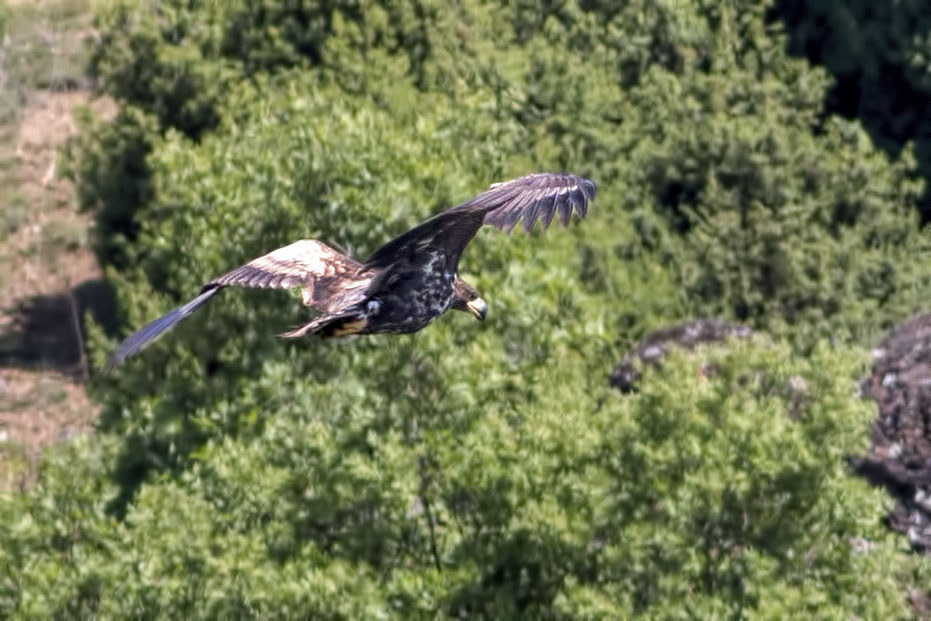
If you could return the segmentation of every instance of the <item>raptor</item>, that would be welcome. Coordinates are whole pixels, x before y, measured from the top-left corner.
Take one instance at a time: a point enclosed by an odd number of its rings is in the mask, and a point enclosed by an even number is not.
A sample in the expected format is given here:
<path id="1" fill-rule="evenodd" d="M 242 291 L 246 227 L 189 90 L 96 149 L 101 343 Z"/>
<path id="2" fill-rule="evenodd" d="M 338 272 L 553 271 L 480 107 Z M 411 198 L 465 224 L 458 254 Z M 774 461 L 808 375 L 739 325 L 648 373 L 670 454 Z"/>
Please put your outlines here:
<path id="1" fill-rule="evenodd" d="M 280 335 L 285 339 L 313 335 L 328 338 L 360 334 L 409 333 L 422 329 L 450 308 L 467 312 L 483 320 L 488 308 L 474 287 L 458 276 L 458 264 L 462 252 L 481 226 L 487 224 L 509 233 L 520 220 L 529 234 L 538 218 L 545 230 L 557 214 L 565 227 L 574 211 L 582 218 L 595 195 L 594 182 L 571 174 L 538 173 L 495 184 L 482 193 L 427 220 L 383 245 L 361 263 L 316 240 L 299 240 L 253 260 L 205 284 L 196 297 L 139 329 L 120 344 L 107 361 L 108 369 L 120 364 L 195 312 L 222 289 L 231 286 L 301 290 L 303 304 L 317 309 L 321 314 L 304 325 Z"/>

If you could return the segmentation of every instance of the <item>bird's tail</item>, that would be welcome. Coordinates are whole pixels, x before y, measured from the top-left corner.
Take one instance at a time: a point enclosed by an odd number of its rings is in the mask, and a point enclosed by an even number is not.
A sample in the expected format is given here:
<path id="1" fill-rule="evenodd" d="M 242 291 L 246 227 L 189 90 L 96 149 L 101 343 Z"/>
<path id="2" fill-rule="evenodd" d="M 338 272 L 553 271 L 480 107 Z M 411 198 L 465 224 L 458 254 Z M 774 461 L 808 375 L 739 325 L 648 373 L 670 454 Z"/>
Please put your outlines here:
<path id="1" fill-rule="evenodd" d="M 104 373 L 109 373 L 112 369 L 121 364 L 128 358 L 140 351 L 157 338 L 174 327 L 197 310 L 223 287 L 209 284 L 194 299 L 147 324 L 124 340 L 109 357 L 104 368 Z"/>
<path id="2" fill-rule="evenodd" d="M 282 338 L 290 339 L 299 338 L 310 334 L 314 334 L 323 338 L 343 337 L 360 333 L 367 326 L 367 318 L 356 310 L 339 313 L 323 315 L 306 324 L 288 332 L 278 335 Z"/>

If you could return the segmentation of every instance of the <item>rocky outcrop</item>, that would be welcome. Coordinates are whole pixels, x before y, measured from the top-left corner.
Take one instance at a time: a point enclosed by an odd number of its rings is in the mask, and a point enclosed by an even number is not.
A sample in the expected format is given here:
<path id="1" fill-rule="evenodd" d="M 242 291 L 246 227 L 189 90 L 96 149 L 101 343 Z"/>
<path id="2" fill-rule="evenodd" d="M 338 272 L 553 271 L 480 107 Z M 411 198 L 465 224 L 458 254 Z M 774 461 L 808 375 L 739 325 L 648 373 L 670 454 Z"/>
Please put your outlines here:
<path id="1" fill-rule="evenodd" d="M 850 459 L 853 469 L 874 484 L 885 486 L 898 502 L 887 518 L 890 527 L 906 535 L 914 548 L 924 552 L 931 550 L 931 426 L 931 313 L 915 317 L 893 330 L 873 352 L 874 363 L 871 375 L 861 383 L 864 396 L 877 401 L 878 416 L 873 428 L 873 444 L 866 456 Z"/>
<path id="2" fill-rule="evenodd" d="M 662 328 L 648 334 L 626 354 L 610 376 L 609 381 L 611 385 L 626 393 L 634 391 L 641 374 L 639 368 L 644 364 L 656 366 L 660 365 L 670 347 L 678 347 L 689 351 L 701 344 L 711 343 L 734 337 L 745 338 L 752 334 L 752 330 L 743 324 L 714 319 L 695 319 L 689 321 Z"/>

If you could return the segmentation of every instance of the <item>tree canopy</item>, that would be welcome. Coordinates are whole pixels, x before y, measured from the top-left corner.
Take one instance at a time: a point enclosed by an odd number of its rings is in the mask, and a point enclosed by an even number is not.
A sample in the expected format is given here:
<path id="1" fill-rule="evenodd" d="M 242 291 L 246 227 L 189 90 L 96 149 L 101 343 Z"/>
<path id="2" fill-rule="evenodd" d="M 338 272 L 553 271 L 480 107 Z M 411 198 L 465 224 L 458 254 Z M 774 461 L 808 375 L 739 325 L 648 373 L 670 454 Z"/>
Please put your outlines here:
<path id="1" fill-rule="evenodd" d="M 881 525 L 891 500 L 848 472 L 844 458 L 865 451 L 875 406 L 854 394 L 872 344 L 892 325 L 922 307 L 931 289 L 922 262 L 922 160 L 911 140 L 891 157 L 869 126 L 826 105 L 837 85 L 833 70 L 797 56 L 798 22 L 762 0 L 649 2 L 320 1 L 171 2 L 101 5 L 90 71 L 121 107 L 112 123 L 88 119 L 65 159 L 84 207 L 96 215 L 98 255 L 117 291 L 125 331 L 112 336 L 91 325 L 92 357 L 99 366 L 119 337 L 195 294 L 201 284 L 241 263 L 299 238 L 315 238 L 363 257 L 420 220 L 501 180 L 537 170 L 562 170 L 594 179 L 599 192 L 586 221 L 526 236 L 482 229 L 463 257 L 461 269 L 490 305 L 487 322 L 449 313 L 417 335 L 366 338 L 338 345 L 273 337 L 308 317 L 298 300 L 281 291 L 226 291 L 202 312 L 92 389 L 103 410 L 95 435 L 50 451 L 37 485 L 0 503 L 0 612 L 19 616 L 415 618 L 419 617 L 586 618 L 904 617 L 909 590 L 926 590 L 927 561 L 906 555 L 907 543 Z M 700 315 L 740 321 L 755 329 L 753 338 L 669 353 L 662 368 L 644 368 L 636 391 L 621 395 L 607 379 L 629 346 L 655 328 Z"/>

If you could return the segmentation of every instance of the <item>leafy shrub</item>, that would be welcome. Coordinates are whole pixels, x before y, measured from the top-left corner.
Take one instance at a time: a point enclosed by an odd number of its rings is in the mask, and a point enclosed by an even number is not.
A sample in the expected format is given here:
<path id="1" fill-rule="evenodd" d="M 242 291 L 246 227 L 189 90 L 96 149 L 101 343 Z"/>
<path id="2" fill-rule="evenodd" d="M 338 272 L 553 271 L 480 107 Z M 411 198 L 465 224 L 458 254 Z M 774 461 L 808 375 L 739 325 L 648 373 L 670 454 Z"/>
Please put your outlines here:
<path id="1" fill-rule="evenodd" d="M 83 131 L 66 145 L 63 174 L 75 182 L 78 200 L 82 210 L 94 212 L 96 228 L 95 249 L 102 264 L 123 267 L 130 263 L 139 227 L 136 212 L 149 196 L 150 172 L 146 161 L 152 142 L 156 139 L 155 122 L 151 116 L 129 104 L 120 109 L 113 123 L 106 123 L 94 117 L 86 110 L 79 111 L 78 119 Z"/>
<path id="2" fill-rule="evenodd" d="M 112 124 L 87 123 L 69 158 L 83 206 L 96 212 L 100 248 L 129 330 L 191 297 L 203 282 L 257 255 L 301 237 L 315 237 L 363 257 L 396 233 L 496 181 L 535 169 L 567 169 L 596 179 L 599 195 L 585 224 L 526 237 L 482 230 L 467 251 L 461 268 L 491 304 L 485 324 L 451 313 L 418 334 L 344 343 L 280 342 L 272 334 L 306 318 L 306 311 L 281 291 L 230 291 L 93 390 L 103 407 L 97 438 L 52 455 L 39 487 L 4 504 L 2 607 L 25 616 L 446 616 L 528 617 L 903 616 L 903 591 L 926 572 L 924 560 L 906 558 L 881 528 L 883 496 L 848 477 L 841 457 L 863 451 L 870 409 L 851 392 L 860 356 L 851 345 L 919 305 L 929 289 L 913 258 L 923 246 L 913 204 L 922 187 L 910 177 L 910 160 L 889 163 L 851 123 L 820 113 L 830 83 L 827 74 L 785 54 L 785 37 L 764 22 L 765 3 L 489 3 L 322 3 L 295 5 L 268 0 L 259 4 L 167 2 L 143 9 L 105 8 L 93 67 L 103 88 L 122 101 L 121 113 Z M 625 398 L 607 388 L 607 374 L 630 344 L 647 331 L 693 313 L 741 319 L 779 338 L 699 352 L 719 373 L 701 378 L 702 362 L 678 353 L 662 372 L 647 371 L 639 393 Z M 114 343 L 92 327 L 96 363 Z"/>
<path id="3" fill-rule="evenodd" d="M 144 484 L 121 522 L 106 517 L 100 502 L 113 490 L 103 481 L 117 447 L 106 435 L 48 463 L 39 487 L 6 503 L 0 551 L 6 564 L 2 605 L 27 617 L 82 613 L 109 616 L 397 617 L 423 616 L 554 617 L 796 616 L 816 611 L 819 616 L 901 617 L 906 603 L 895 576 L 909 581 L 898 541 L 881 526 L 882 494 L 847 474 L 842 457 L 863 450 L 872 407 L 852 394 L 862 356 L 820 346 L 808 361 L 761 339 L 673 355 L 661 370 L 647 369 L 640 392 L 628 397 L 587 379 L 593 362 L 583 353 L 560 347 L 559 363 L 513 372 L 477 355 L 493 339 L 480 337 L 459 356 L 413 354 L 418 368 L 398 362 L 385 383 L 347 376 L 335 383 L 284 380 L 293 361 L 269 362 L 253 389 L 276 387 L 291 394 L 249 438 L 219 437 L 202 448 L 188 472 Z M 429 398 L 415 378 L 426 372 L 443 399 Z M 414 353 L 403 345 L 387 344 L 392 357 Z M 468 380 L 482 366 L 486 379 L 477 386 Z M 698 368 L 715 368 L 715 376 L 701 377 Z"/>
<path id="4" fill-rule="evenodd" d="M 161 133 L 174 128 L 195 139 L 237 109 L 223 101 L 242 77 L 293 69 L 315 76 L 319 87 L 337 86 L 350 96 L 393 111 L 425 106 L 418 119 L 428 118 L 429 100 L 446 99 L 444 106 L 467 110 L 473 122 L 507 127 L 513 141 L 496 145 L 509 159 L 500 170 L 569 169 L 587 173 L 624 199 L 600 205 L 605 235 L 589 247 L 589 281 L 619 291 L 625 256 L 646 254 L 661 262 L 682 289 L 678 313 L 725 316 L 788 334 L 804 349 L 820 338 L 870 339 L 919 307 L 929 285 L 909 258 L 923 247 L 913 210 L 924 186 L 913 179 L 914 157 L 890 164 L 855 125 L 822 114 L 831 84 L 825 73 L 787 55 L 785 38 L 765 20 L 766 2 L 723 4 L 704 1 L 618 8 L 600 3 L 568 4 L 543 10 L 523 5 L 462 3 L 449 12 L 439 0 L 419 3 L 289 5 L 280 3 L 187 5 L 173 2 L 148 10 L 112 9 L 100 21 L 105 34 L 93 65 L 106 90 L 139 108 L 110 128 L 87 132 L 83 148 L 74 150 L 86 205 L 100 204 L 102 258 L 121 267 L 131 260 L 107 246 L 124 237 L 132 242 L 153 201 L 146 192 L 149 172 L 145 159 Z M 616 233 L 632 216 L 638 232 L 635 238 Z"/>
<path id="5" fill-rule="evenodd" d="M 917 170 L 926 181 L 931 177 L 931 117 L 927 112 L 931 91 L 931 8 L 927 3 L 914 1 L 880 6 L 857 0 L 831 0 L 803 5 L 782 0 L 772 5 L 770 18 L 783 20 L 787 27 L 790 51 L 826 68 L 835 79 L 830 92 L 824 100 L 827 113 L 858 119 L 879 148 L 892 157 L 899 157 L 903 150 L 913 144 Z M 931 194 L 927 186 L 918 204 L 923 225 L 931 219 Z"/>
<path id="6" fill-rule="evenodd" d="M 761 82 L 748 72 L 723 77 L 701 75 L 675 80 L 664 74 L 649 74 L 637 96 L 643 100 L 634 121 L 646 138 L 635 147 L 636 188 L 646 190 L 643 202 L 673 235 L 659 253 L 675 272 L 696 315 L 727 315 L 787 335 L 803 346 L 825 336 L 868 343 L 892 323 L 915 311 L 927 296 L 928 280 L 912 259 L 926 244 L 915 207 L 923 185 L 911 176 L 915 161 L 908 156 L 893 165 L 876 150 L 858 125 L 834 117 L 827 120 L 813 133 L 827 83 L 821 73 L 786 60 L 780 78 Z"/>

